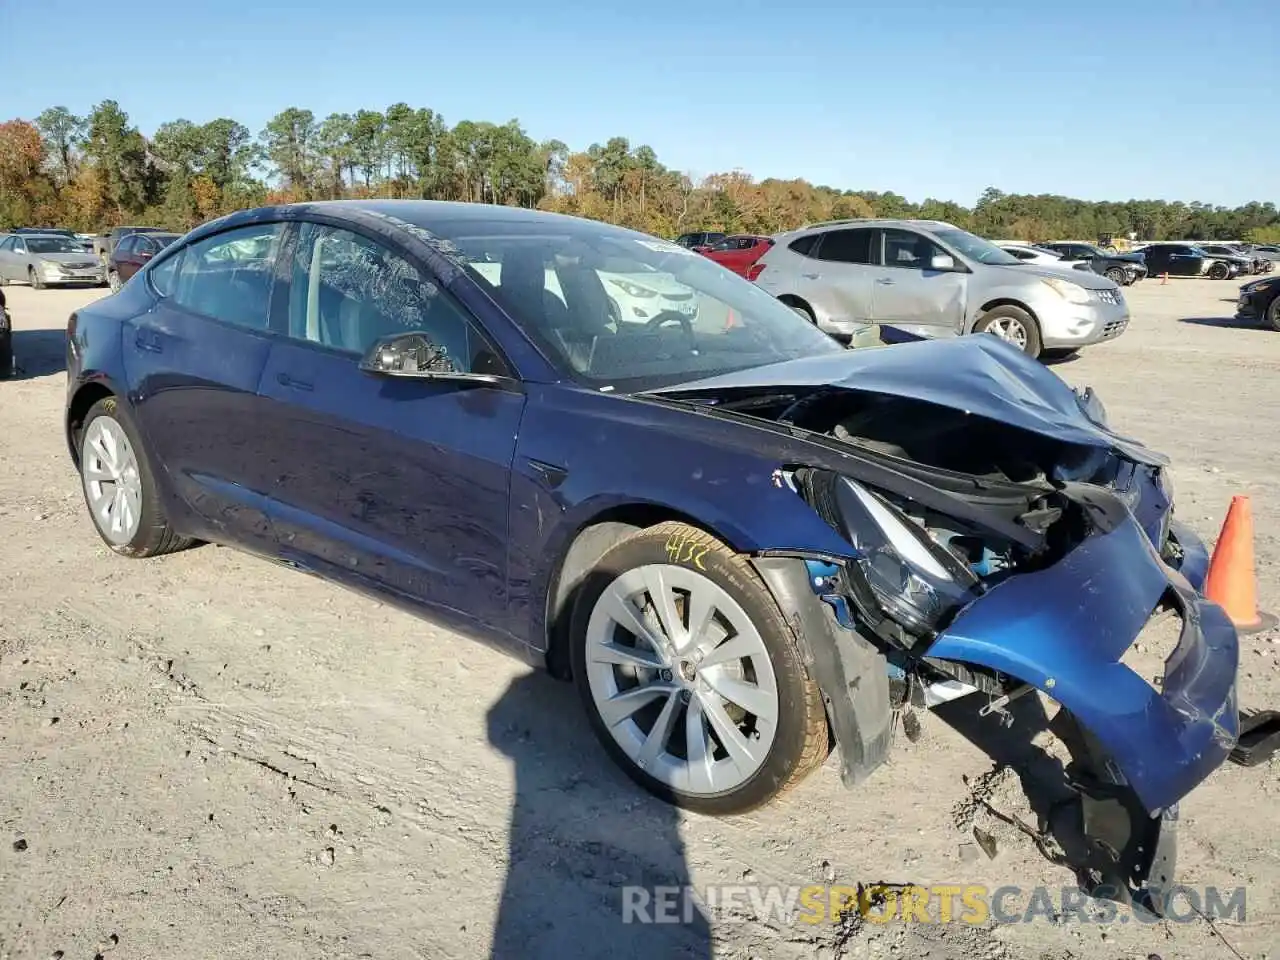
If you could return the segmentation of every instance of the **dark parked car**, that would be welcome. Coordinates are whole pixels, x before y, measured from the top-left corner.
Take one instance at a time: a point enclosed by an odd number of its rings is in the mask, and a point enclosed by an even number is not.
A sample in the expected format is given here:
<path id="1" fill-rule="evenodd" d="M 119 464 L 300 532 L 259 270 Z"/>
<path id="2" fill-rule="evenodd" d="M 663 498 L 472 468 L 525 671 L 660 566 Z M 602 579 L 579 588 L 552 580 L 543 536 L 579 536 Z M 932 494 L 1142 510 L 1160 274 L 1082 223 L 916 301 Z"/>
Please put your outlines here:
<path id="1" fill-rule="evenodd" d="M 726 238 L 725 232 L 694 232 L 680 235 L 675 242 L 681 246 L 697 251 L 701 251 Z"/>
<path id="2" fill-rule="evenodd" d="M 181 235 L 176 233 L 148 232 L 123 236 L 108 259 L 107 281 L 111 289 L 115 292 L 136 273 L 142 266 L 175 240 L 179 239 Z"/>
<path id="3" fill-rule="evenodd" d="M 0 288 L 0 379 L 6 378 L 12 373 L 14 365 L 14 356 L 12 344 L 12 331 L 11 318 L 7 311 L 5 292 Z"/>
<path id="4" fill-rule="evenodd" d="M 750 235 L 736 235 L 727 237 L 701 250 L 703 255 L 729 269 L 735 273 L 748 279 L 755 279 L 751 274 L 751 269 L 759 259 L 775 242 L 769 237 Z"/>
<path id="5" fill-rule="evenodd" d="M 1240 274 L 1241 264 L 1238 258 L 1226 258 L 1213 255 L 1195 245 L 1182 243 L 1154 243 L 1141 248 L 1149 271 L 1152 276 L 1167 274 L 1171 276 L 1206 276 L 1213 279 L 1227 279 Z"/>
<path id="6" fill-rule="evenodd" d="M 1241 286 L 1236 319 L 1247 321 L 1259 321 L 1272 329 L 1280 331 L 1280 275 L 1252 281 Z"/>
<path id="7" fill-rule="evenodd" d="M 1229 244 L 1199 243 L 1198 247 L 1209 255 L 1234 262 L 1237 266 L 1237 273 L 1246 275 L 1263 273 L 1265 262 L 1261 257 L 1256 258 Z"/>
<path id="8" fill-rule="evenodd" d="M 1067 263 L 1086 263 L 1096 273 L 1106 276 L 1119 285 L 1130 285 L 1148 275 L 1148 268 L 1141 254 L 1124 254 L 1104 250 L 1094 245 L 1080 242 L 1061 241 L 1038 244 L 1041 248 L 1060 254 Z"/>
<path id="9" fill-rule="evenodd" d="M 235 545 L 378 596 L 502 647 L 575 682 L 590 724 L 606 750 L 643 787 L 687 808 L 720 815 L 756 807 L 800 780 L 838 745 L 845 782 L 853 787 L 887 759 L 897 711 L 969 695 L 986 714 L 1034 688 L 1061 704 L 1063 725 L 1086 730 L 1073 781 L 1127 840 L 1085 812 L 1087 835 L 1119 852 L 1115 875 L 1140 883 L 1151 869 L 1172 880 L 1171 837 L 1178 801 L 1226 760 L 1237 737 L 1237 634 L 1223 610 L 1196 593 L 1208 566 L 1204 545 L 1173 517 L 1165 458 L 1110 429 L 1102 405 L 995 335 L 949 338 L 848 351 L 759 288 L 675 244 L 605 224 L 517 208 L 413 200 L 290 205 L 238 213 L 200 227 L 159 254 L 119 293 L 80 309 L 69 319 L 66 436 L 96 531 L 120 555 L 146 558 L 206 539 Z M 697 318 L 669 310 L 642 324 L 615 324 L 601 274 L 670 275 L 701 298 Z M 1155 610 L 1167 608 L 1182 620 L 1181 638 L 1155 681 L 1128 657 Z"/>
<path id="10" fill-rule="evenodd" d="M 112 229 L 107 233 L 96 239 L 93 244 L 93 252 L 98 255 L 104 265 L 108 263 L 110 256 L 119 242 L 123 237 L 138 233 L 170 233 L 166 228 L 141 226 L 119 226 Z"/>

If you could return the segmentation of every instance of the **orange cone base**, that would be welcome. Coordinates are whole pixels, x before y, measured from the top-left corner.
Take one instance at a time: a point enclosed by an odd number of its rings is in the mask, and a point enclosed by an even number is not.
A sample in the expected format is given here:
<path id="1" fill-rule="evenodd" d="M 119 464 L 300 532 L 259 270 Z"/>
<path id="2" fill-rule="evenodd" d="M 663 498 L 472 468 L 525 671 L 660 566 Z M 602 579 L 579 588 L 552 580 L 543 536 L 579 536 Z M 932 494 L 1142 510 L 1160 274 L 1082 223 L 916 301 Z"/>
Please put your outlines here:
<path id="1" fill-rule="evenodd" d="M 1268 630 L 1276 626 L 1280 622 L 1276 615 L 1259 611 L 1258 618 L 1254 623 L 1246 624 L 1234 624 L 1238 634 L 1250 635 Z"/>

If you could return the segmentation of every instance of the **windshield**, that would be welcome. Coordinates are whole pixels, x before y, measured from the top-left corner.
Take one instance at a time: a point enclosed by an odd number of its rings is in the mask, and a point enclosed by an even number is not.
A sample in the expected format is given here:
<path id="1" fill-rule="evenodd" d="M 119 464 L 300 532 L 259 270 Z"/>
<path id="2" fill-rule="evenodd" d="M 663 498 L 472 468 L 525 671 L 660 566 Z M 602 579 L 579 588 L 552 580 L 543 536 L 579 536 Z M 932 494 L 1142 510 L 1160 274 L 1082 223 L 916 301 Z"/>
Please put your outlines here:
<path id="1" fill-rule="evenodd" d="M 933 235 L 957 250 L 965 256 L 980 263 L 992 265 L 1018 265 L 1021 261 L 989 241 L 957 228 L 949 227 L 931 231 Z"/>
<path id="2" fill-rule="evenodd" d="M 61 237 L 26 237 L 25 242 L 30 253 L 84 253 L 82 245 L 73 240 Z"/>
<path id="3" fill-rule="evenodd" d="M 506 309 L 565 376 L 604 389 L 643 390 L 794 359 L 843 351 L 843 347 L 785 305 L 707 258 L 668 241 L 597 223 L 573 220 L 535 221 L 492 220 L 480 222 L 469 218 L 452 223 L 432 223 L 432 230 L 455 247 L 469 274 Z"/>

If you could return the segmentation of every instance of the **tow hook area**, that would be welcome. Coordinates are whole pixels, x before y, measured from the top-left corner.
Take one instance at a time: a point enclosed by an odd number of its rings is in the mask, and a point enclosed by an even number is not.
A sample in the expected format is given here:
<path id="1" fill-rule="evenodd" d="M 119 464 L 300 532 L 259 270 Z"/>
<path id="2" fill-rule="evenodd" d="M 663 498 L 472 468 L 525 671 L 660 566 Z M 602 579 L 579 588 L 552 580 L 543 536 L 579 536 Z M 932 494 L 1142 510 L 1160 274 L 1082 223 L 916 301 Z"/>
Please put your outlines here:
<path id="1" fill-rule="evenodd" d="M 1236 746 L 1231 752 L 1229 759 L 1240 766 L 1251 767 L 1260 765 L 1270 759 L 1280 747 L 1280 712 L 1271 710 L 1252 712 L 1241 711 L 1239 733 Z"/>

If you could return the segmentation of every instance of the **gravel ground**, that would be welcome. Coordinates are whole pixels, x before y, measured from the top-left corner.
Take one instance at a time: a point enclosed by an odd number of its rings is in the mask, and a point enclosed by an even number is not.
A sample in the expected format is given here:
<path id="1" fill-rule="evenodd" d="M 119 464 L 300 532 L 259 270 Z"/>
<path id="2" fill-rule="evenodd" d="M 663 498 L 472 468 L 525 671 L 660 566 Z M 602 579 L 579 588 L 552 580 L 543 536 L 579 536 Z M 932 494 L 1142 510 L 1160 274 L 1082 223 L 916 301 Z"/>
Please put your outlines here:
<path id="1" fill-rule="evenodd" d="M 841 787 L 834 760 L 780 802 L 755 814 L 721 821 L 681 814 L 638 792 L 609 762 L 588 732 L 572 690 L 477 644 L 345 591 L 228 549 L 207 546 L 143 563 L 112 556 L 92 530 L 62 439 L 62 330 L 69 313 L 101 292 L 8 289 L 21 374 L 0 386 L 0 559 L 8 579 L 0 595 L 0 957 L 106 958 L 703 957 L 1142 958 L 1276 956 L 1280 935 L 1273 897 L 1280 871 L 1280 765 L 1222 769 L 1183 803 L 1179 879 L 1186 884 L 1248 889 L 1245 921 L 1138 923 L 798 923 L 745 908 L 715 911 L 711 921 L 666 926 L 622 923 L 623 885 L 953 883 L 1072 889 L 1073 877 L 1006 820 L 1010 814 L 1035 824 L 1034 767 L 1053 752 L 1006 737 L 998 765 L 975 746 L 971 711 L 926 717 L 917 743 L 901 738 L 892 761 L 855 793 Z M 1262 606 L 1280 610 L 1280 393 L 1280 335 L 1232 325 L 1234 283 L 1148 280 L 1129 292 L 1135 319 L 1124 337 L 1054 367 L 1067 381 L 1096 387 L 1118 426 L 1174 457 L 1180 515 L 1212 541 L 1233 493 L 1253 496 Z M 1243 638 L 1242 701 L 1248 707 L 1280 704 L 1280 633 Z M 975 842 L 974 827 L 995 840 L 993 860 Z"/>

